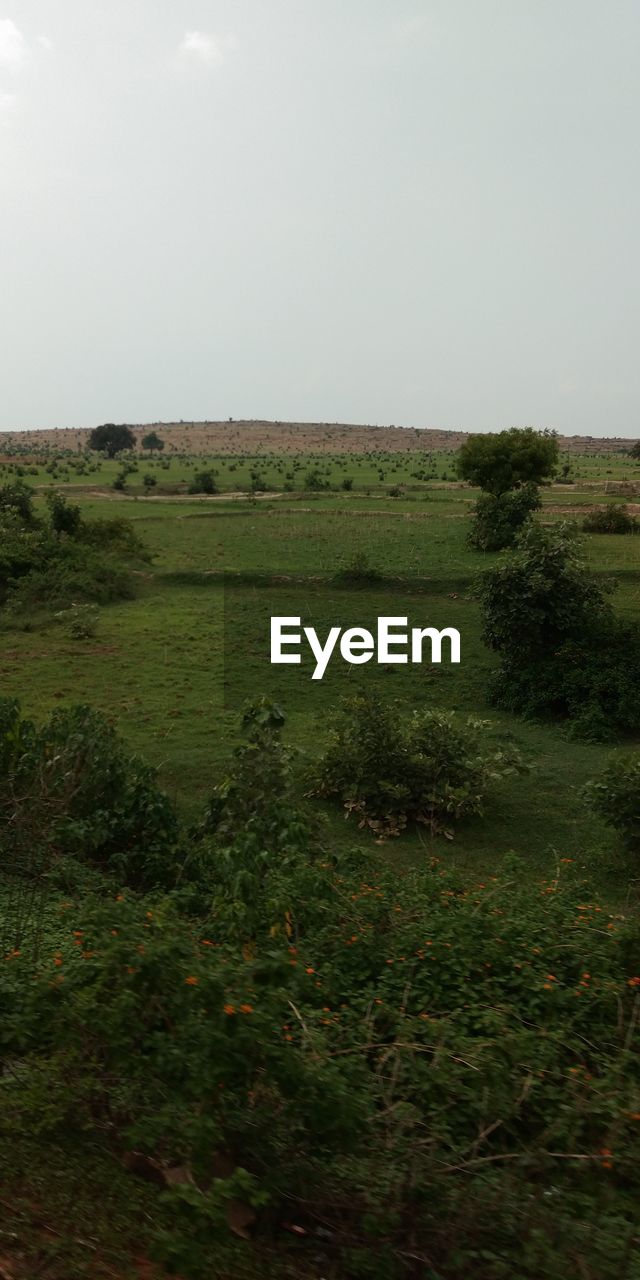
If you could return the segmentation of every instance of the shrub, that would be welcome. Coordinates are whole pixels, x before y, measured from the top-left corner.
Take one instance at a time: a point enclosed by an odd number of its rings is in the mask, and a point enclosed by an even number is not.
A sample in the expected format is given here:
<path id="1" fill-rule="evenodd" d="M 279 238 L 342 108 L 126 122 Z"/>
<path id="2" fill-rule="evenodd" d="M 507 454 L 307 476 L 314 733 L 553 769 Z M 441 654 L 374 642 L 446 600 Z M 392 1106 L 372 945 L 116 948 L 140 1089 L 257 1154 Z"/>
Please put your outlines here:
<path id="1" fill-rule="evenodd" d="M 79 505 L 69 503 L 65 497 L 56 491 L 47 494 L 47 501 L 52 530 L 59 536 L 64 534 L 70 537 L 77 535 L 82 523 Z"/>
<path id="2" fill-rule="evenodd" d="M 483 814 L 485 797 L 492 785 L 521 765 L 516 750 L 489 746 L 484 741 L 488 724 L 471 718 L 460 724 L 454 713 L 425 709 L 408 715 L 400 708 L 385 704 L 373 697 L 362 694 L 345 700 L 333 726 L 328 747 L 313 774 L 313 794 L 339 799 L 348 815 L 355 814 L 361 827 L 367 827 L 382 838 L 397 834 L 410 822 L 426 823 L 433 834 L 440 832 L 452 837 L 454 824 L 467 817 Z"/>
<path id="3" fill-rule="evenodd" d="M 175 870 L 170 857 L 178 835 L 177 819 L 167 797 L 157 788 L 155 771 L 128 752 L 104 717 L 84 705 L 55 711 L 40 729 L 22 717 L 18 702 L 0 699 L 0 845 L 11 858 L 11 869 L 20 873 L 24 854 L 31 868 L 36 850 L 45 869 L 61 855 L 73 855 L 116 873 L 124 880 L 140 885 L 169 884 Z"/>
<path id="4" fill-rule="evenodd" d="M 583 795 L 588 805 L 619 832 L 627 844 L 635 849 L 640 848 L 640 753 L 636 752 L 622 756 L 613 756 L 601 778 L 590 782 L 584 790 Z"/>
<path id="5" fill-rule="evenodd" d="M 527 716 L 570 718 L 574 734 L 600 740 L 637 728 L 640 723 L 640 641 L 636 628 L 613 615 L 602 588 L 584 565 L 575 531 L 566 524 L 549 531 L 533 525 L 521 533 L 515 551 L 482 577 L 480 593 L 484 612 L 484 640 L 500 655 L 500 665 L 489 690 L 495 704 Z"/>
<path id="6" fill-rule="evenodd" d="M 197 494 L 201 493 L 208 494 L 214 494 L 218 493 L 218 487 L 211 471 L 204 470 L 195 473 L 188 487 L 188 492 L 192 494 Z"/>
<path id="7" fill-rule="evenodd" d="M 625 534 L 638 532 L 640 527 L 635 519 L 629 513 L 625 504 L 611 504 L 588 513 L 583 522 L 582 527 L 585 532 L 607 534 Z"/>
<path id="8" fill-rule="evenodd" d="M 517 535 L 535 510 L 539 509 L 541 505 L 538 489 L 536 485 L 529 483 L 518 489 L 497 495 L 483 494 L 476 503 L 473 509 L 474 523 L 467 540 L 471 547 L 485 551 L 497 551 L 512 546 Z"/>
<path id="9" fill-rule="evenodd" d="M 338 585 L 352 588 L 372 586 L 383 581 L 383 576 L 381 572 L 372 566 L 366 553 L 360 551 L 355 553 L 350 562 L 338 570 L 333 576 L 333 581 Z"/>
<path id="10" fill-rule="evenodd" d="M 0 487 L 0 518 L 7 515 L 17 516 L 21 522 L 27 525 L 34 523 L 33 502 L 33 490 L 21 481 Z"/>
<path id="11" fill-rule="evenodd" d="M 218 1207 L 226 1192 L 255 1205 L 262 1241 L 276 1224 L 294 1222 L 308 1235 L 315 1254 L 328 1239 L 335 1274 L 391 1280 L 407 1276 L 407 1257 L 447 1280 L 466 1275 L 554 1280 L 582 1271 L 591 1278 L 630 1275 L 638 1197 L 637 1122 L 640 1079 L 635 1007 L 640 943 L 637 925 L 606 917 L 588 885 L 572 881 L 528 885 L 516 862 L 488 885 L 460 879 L 435 861 L 426 869 L 402 873 L 357 855 L 318 866 L 318 895 L 307 903 L 307 924 L 293 943 L 283 935 L 249 949 L 229 940 L 213 909 L 209 920 L 184 919 L 171 900 L 118 894 L 62 910 L 55 940 L 34 966 L 24 953 L 0 968 L 4 1054 L 21 1062 L 3 1085 L 3 1127 L 27 1126 L 38 1134 L 86 1132 L 118 1152 L 135 1150 L 173 1188 L 174 1228 L 159 1246 L 188 1280 L 214 1275 L 225 1215 Z M 292 897 L 304 902 L 304 883 L 293 880 Z"/>
<path id="12" fill-rule="evenodd" d="M 74 542 L 66 547 L 63 555 L 37 560 L 29 572 L 13 583 L 7 597 L 7 605 L 11 612 L 18 615 L 44 608 L 58 610 L 80 602 L 104 604 L 117 600 L 132 598 L 136 592 L 129 568 L 110 556 Z"/>
<path id="13" fill-rule="evenodd" d="M 318 469 L 312 469 L 305 475 L 304 482 L 304 488 L 309 491 L 322 491 L 329 488 L 329 482 L 321 473 Z"/>
<path id="14" fill-rule="evenodd" d="M 235 750 L 228 772 L 217 785 L 210 800 L 200 832 L 208 840 L 203 853 L 214 880 L 216 896 L 229 921 L 233 920 L 243 937 L 252 937 L 262 929 L 284 926 L 291 903 L 287 875 L 300 856 L 307 858 L 312 841 L 311 824 L 294 798 L 294 752 L 282 742 L 280 734 L 285 719 L 280 707 L 263 697 L 246 704 L 243 715 L 244 742 Z M 277 891 L 266 892 L 265 885 L 275 865 L 278 869 Z"/>

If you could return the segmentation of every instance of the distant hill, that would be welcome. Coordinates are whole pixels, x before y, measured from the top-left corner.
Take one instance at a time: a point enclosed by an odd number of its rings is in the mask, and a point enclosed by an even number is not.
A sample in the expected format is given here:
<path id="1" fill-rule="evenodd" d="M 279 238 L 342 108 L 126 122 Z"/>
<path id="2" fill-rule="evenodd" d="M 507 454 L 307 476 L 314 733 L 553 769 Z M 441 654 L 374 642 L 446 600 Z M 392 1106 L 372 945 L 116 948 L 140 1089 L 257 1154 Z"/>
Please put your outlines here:
<path id="1" fill-rule="evenodd" d="M 434 450 L 458 449 L 470 433 L 423 428 L 342 424 L 338 423 L 300 423 L 254 420 L 229 420 L 196 422 L 129 424 L 138 440 L 153 429 L 165 440 L 165 450 L 169 452 L 187 451 L 193 454 L 214 454 L 251 455 L 271 453 L 301 453 L 316 454 L 380 452 L 422 452 Z M 57 428 L 56 429 L 12 432 L 0 432 L 0 456 L 7 447 L 16 445 L 37 450 L 82 449 L 86 445 L 91 429 Z M 559 436 L 562 450 L 585 453 L 627 452 L 635 440 L 615 437 L 601 439 L 588 436 Z"/>

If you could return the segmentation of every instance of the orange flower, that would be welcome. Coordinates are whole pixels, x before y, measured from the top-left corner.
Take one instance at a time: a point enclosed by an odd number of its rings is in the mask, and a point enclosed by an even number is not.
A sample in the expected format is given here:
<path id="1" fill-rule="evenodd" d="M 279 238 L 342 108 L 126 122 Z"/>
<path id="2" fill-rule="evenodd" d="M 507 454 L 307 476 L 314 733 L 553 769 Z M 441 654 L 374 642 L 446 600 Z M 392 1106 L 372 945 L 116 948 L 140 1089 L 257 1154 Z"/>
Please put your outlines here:
<path id="1" fill-rule="evenodd" d="M 308 967 L 304 970 L 307 974 L 311 975 L 315 973 L 315 969 L 312 967 Z"/>
<path id="2" fill-rule="evenodd" d="M 240 1004 L 240 1012 L 244 1014 L 249 1014 L 253 1013 L 253 1005 L 246 1003 Z"/>
<path id="3" fill-rule="evenodd" d="M 632 987 L 636 986 L 640 986 L 640 976 L 634 976 L 628 980 L 627 986 L 628 985 Z"/>
<path id="4" fill-rule="evenodd" d="M 194 976 L 188 976 L 185 980 L 185 985 L 193 986 L 198 985 L 199 981 L 198 977 Z"/>
<path id="5" fill-rule="evenodd" d="M 231 1004 L 224 1004 L 223 1008 L 226 1015 L 231 1016 L 235 1014 L 236 1012 L 235 1006 Z"/>
<path id="6" fill-rule="evenodd" d="M 59 951 L 54 954 L 54 964 L 58 967 L 62 966 L 63 960 L 62 955 Z"/>

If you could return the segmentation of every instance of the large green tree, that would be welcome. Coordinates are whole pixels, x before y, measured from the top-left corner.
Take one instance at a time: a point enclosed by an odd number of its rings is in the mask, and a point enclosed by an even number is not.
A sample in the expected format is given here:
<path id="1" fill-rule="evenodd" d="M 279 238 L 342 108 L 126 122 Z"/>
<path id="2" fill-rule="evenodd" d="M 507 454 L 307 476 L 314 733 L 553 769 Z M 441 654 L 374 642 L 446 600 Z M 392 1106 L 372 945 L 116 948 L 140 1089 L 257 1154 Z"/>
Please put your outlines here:
<path id="1" fill-rule="evenodd" d="M 528 483 L 539 484 L 551 478 L 555 470 L 558 457 L 558 447 L 556 433 L 529 428 L 523 429 L 514 428 L 494 434 L 471 435 L 457 454 L 456 465 L 459 476 L 488 493 L 497 496 Z"/>
<path id="2" fill-rule="evenodd" d="M 103 453 L 110 458 L 121 452 L 135 447 L 135 438 L 131 428 L 123 424 L 106 423 L 96 427 L 92 430 L 89 440 L 89 448 Z"/>

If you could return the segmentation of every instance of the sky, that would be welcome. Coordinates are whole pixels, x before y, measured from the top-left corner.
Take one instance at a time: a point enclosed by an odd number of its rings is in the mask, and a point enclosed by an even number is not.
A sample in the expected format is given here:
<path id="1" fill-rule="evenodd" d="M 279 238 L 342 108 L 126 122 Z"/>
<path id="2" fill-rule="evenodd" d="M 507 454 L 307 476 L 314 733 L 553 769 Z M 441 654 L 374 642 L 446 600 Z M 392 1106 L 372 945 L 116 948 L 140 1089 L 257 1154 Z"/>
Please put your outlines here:
<path id="1" fill-rule="evenodd" d="M 640 174 L 640 4 L 628 0 L 0 0 L 0 429 L 228 418 L 373 423 L 481 431 L 528 425 L 596 436 L 640 436 L 639 284 Z"/>

